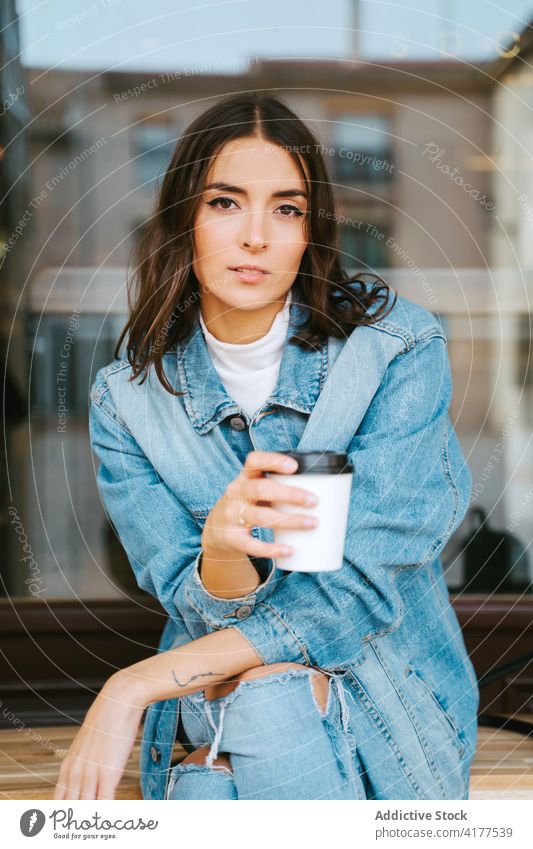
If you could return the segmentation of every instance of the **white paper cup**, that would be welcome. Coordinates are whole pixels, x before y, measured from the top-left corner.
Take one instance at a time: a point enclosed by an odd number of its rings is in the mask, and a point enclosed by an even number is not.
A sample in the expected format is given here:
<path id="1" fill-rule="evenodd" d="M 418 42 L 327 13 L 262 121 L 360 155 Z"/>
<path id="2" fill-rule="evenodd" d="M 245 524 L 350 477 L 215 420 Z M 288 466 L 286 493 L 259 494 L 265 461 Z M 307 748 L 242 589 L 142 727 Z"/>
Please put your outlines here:
<path id="1" fill-rule="evenodd" d="M 265 473 L 271 478 L 282 485 L 302 488 L 314 493 L 319 501 L 314 508 L 281 501 L 272 502 L 274 508 L 287 513 L 309 514 L 318 518 L 317 527 L 310 529 L 274 528 L 274 542 L 279 545 L 291 545 L 294 554 L 276 559 L 276 565 L 283 570 L 309 572 L 338 570 L 342 565 L 353 475 L 353 467 L 346 452 L 325 451 L 321 452 L 282 452 L 298 461 L 299 467 L 293 474 Z"/>

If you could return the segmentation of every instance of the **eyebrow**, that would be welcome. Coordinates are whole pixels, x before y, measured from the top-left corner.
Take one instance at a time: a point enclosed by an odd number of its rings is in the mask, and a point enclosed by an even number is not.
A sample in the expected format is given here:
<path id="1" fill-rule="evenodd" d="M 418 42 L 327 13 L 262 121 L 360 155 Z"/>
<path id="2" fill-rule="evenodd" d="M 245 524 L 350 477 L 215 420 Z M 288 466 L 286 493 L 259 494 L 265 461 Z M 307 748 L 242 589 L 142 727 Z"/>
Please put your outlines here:
<path id="1" fill-rule="evenodd" d="M 205 188 L 206 191 L 210 189 L 223 190 L 234 193 L 246 195 L 247 193 L 244 188 L 220 182 L 209 183 Z M 285 189 L 287 190 L 282 190 L 272 193 L 271 197 L 278 198 L 301 196 L 307 200 L 308 196 L 306 192 L 299 189 Z"/>

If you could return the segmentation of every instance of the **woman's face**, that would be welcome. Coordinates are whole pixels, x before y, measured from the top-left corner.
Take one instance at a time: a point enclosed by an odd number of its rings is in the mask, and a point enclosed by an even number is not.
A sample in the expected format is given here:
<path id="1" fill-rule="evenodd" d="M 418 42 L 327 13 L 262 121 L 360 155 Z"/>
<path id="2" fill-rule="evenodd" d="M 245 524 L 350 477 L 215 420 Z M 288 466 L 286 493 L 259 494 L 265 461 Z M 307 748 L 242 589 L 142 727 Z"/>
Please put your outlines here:
<path id="1" fill-rule="evenodd" d="M 254 136 L 229 141 L 220 151 L 208 172 L 194 223 L 192 268 L 200 284 L 203 311 L 209 301 L 210 313 L 227 312 L 228 308 L 255 310 L 275 301 L 282 301 L 295 280 L 307 243 L 304 233 L 304 223 L 308 209 L 304 182 L 293 159 L 282 147 Z M 263 272 L 238 272 L 233 269 L 257 265 Z"/>

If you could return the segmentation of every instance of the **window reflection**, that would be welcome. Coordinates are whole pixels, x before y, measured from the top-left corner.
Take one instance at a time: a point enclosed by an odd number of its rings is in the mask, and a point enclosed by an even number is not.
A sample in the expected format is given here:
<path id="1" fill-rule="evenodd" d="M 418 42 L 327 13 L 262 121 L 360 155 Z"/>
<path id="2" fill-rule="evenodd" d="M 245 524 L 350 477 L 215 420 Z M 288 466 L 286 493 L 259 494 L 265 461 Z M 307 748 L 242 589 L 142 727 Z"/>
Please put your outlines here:
<path id="1" fill-rule="evenodd" d="M 447 319 L 446 328 L 454 386 L 454 393 L 450 414 L 473 476 L 471 506 L 460 530 L 444 551 L 444 559 L 449 565 L 446 577 L 449 585 L 460 592 L 531 592 L 533 575 L 532 557 L 528 547 L 533 535 L 533 394 L 531 384 L 531 314 L 505 317 L 484 316 L 452 316 Z"/>
<path id="2" fill-rule="evenodd" d="M 31 315 L 28 326 L 28 349 L 32 351 L 29 425 L 25 422 L 12 429 L 10 444 L 10 479 L 17 519 L 6 536 L 7 552 L 3 574 L 3 594 L 40 598 L 119 598 L 125 595 L 140 594 L 127 558 L 114 529 L 103 508 L 95 482 L 97 463 L 91 452 L 88 429 L 88 391 L 97 369 L 113 360 L 114 347 L 126 315 L 80 314 L 76 327 L 71 313 L 59 314 Z"/>
<path id="3" fill-rule="evenodd" d="M 148 193 L 155 191 L 159 185 L 170 160 L 177 138 L 175 129 L 171 126 L 150 121 L 145 121 L 133 127 L 131 131 L 136 184 Z"/>
<path id="4" fill-rule="evenodd" d="M 15 491 L 14 503 L 22 506 L 23 527 L 37 557 L 48 597 L 115 597 L 139 593 L 126 556 L 112 526 L 103 509 L 94 480 L 95 461 L 90 452 L 87 424 L 87 391 L 96 369 L 112 360 L 114 346 L 127 314 L 81 314 L 76 332 L 75 354 L 69 359 L 66 384 L 69 414 L 64 432 L 58 437 L 57 368 L 72 313 L 30 317 L 27 341 L 34 351 L 32 362 L 30 431 L 20 424 L 13 439 L 11 473 Z M 447 584 L 456 592 L 531 592 L 531 559 L 526 547 L 533 536 L 533 386 L 531 380 L 530 315 L 500 317 L 436 313 L 447 337 L 454 391 L 450 414 L 473 477 L 471 507 L 460 529 L 443 551 Z M 28 572 L 20 558 L 20 544 L 15 534 L 9 537 L 9 564 L 6 586 L 11 594 L 28 595 Z M 423 303 L 423 292 L 404 285 L 392 270 L 378 269 L 401 294 Z M 449 288 L 451 282 L 441 278 L 440 286 Z M 439 287 L 433 282 L 433 291 L 439 294 Z"/>
<path id="5" fill-rule="evenodd" d="M 447 336 L 454 390 L 450 414 L 473 477 L 472 509 L 444 552 L 447 585 L 459 592 L 521 592 L 533 575 L 528 545 L 533 536 L 533 383 L 531 343 L 533 189 L 528 141 L 531 137 L 529 61 L 514 62 L 500 58 L 480 74 L 447 56 L 446 62 L 419 62 L 417 74 L 404 75 L 401 61 L 366 63 L 308 62 L 309 86 L 299 84 L 286 99 L 320 137 L 339 207 L 341 261 L 349 272 L 376 270 L 398 291 L 437 314 Z M 0 43 L 7 61 L 0 75 L 3 103 L 10 103 L 0 121 L 0 183 L 5 200 L 0 210 L 4 347 L 9 347 L 8 373 L 7 476 L 2 482 L 3 515 L 14 504 L 26 544 L 7 517 L 2 522 L 4 594 L 42 598 L 110 598 L 139 593 L 130 565 L 103 507 L 95 484 L 96 458 L 91 454 L 87 424 L 88 391 L 98 367 L 111 361 L 115 344 L 126 319 L 125 282 L 130 252 L 149 218 L 153 199 L 181 129 L 228 83 L 224 74 L 157 75 L 150 71 L 133 73 L 21 67 L 15 30 L 5 18 Z M 242 70 L 231 79 L 243 90 L 285 87 L 284 65 L 258 59 L 250 71 Z M 33 590 L 23 544 L 29 545 L 43 583 Z M 482 519 L 486 526 L 477 551 L 465 547 Z M 62 353 L 75 309 L 78 319 L 67 358 Z M 61 431 L 60 398 L 69 411 Z M 24 419 L 25 397 L 29 399 L 29 422 Z"/>
<path id="6" fill-rule="evenodd" d="M 391 134 L 391 122 L 389 116 L 377 114 L 351 114 L 336 115 L 333 120 L 331 133 L 334 148 L 333 161 L 334 179 L 344 184 L 349 184 L 361 182 L 370 184 L 387 182 L 392 179 L 394 167 Z"/>
<path id="7" fill-rule="evenodd" d="M 345 225 L 340 228 L 340 241 L 341 261 L 346 265 L 357 265 L 362 266 L 366 269 L 384 268 L 388 266 L 389 260 L 389 254 L 386 248 L 386 240 L 389 234 L 389 230 L 379 227 L 379 237 L 376 238 L 376 225 L 370 222 L 357 220 L 355 224 Z"/>

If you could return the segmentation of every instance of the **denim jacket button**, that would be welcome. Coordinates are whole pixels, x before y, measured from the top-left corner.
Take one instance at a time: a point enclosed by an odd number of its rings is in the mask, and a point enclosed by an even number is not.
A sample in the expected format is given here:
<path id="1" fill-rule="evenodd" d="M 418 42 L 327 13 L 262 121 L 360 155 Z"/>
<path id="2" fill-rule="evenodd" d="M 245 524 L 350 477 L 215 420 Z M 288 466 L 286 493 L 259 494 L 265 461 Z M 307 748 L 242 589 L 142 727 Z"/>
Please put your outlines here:
<path id="1" fill-rule="evenodd" d="M 251 605 L 241 605 L 235 612 L 235 617 L 239 619 L 245 619 L 251 614 L 253 609 Z"/>
<path id="2" fill-rule="evenodd" d="M 230 419 L 230 424 L 231 428 L 237 431 L 243 431 L 246 427 L 246 423 L 242 416 L 235 416 Z"/>
<path id="3" fill-rule="evenodd" d="M 156 747 L 151 745 L 150 752 L 152 760 L 156 763 L 160 761 L 161 757 L 161 751 Z"/>

